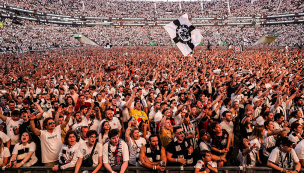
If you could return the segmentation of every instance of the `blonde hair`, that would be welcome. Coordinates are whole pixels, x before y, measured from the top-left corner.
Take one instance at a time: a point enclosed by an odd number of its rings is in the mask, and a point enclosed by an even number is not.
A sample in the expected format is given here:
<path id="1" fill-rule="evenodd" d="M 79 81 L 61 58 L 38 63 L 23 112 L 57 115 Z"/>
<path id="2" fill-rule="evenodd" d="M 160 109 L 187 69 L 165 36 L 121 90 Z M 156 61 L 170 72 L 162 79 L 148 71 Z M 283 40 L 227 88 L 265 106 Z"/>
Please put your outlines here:
<path id="1" fill-rule="evenodd" d="M 133 140 L 133 145 L 135 145 L 135 140 L 133 136 L 134 133 L 137 129 L 138 131 L 140 130 L 136 127 L 135 127 L 130 130 L 130 135 L 132 142 Z"/>
<path id="2" fill-rule="evenodd" d="M 1 142 L 0 147 L 0 154 L 1 156 L 3 149 L 4 151 L 4 146 L 2 138 L 0 138 L 0 144 Z"/>

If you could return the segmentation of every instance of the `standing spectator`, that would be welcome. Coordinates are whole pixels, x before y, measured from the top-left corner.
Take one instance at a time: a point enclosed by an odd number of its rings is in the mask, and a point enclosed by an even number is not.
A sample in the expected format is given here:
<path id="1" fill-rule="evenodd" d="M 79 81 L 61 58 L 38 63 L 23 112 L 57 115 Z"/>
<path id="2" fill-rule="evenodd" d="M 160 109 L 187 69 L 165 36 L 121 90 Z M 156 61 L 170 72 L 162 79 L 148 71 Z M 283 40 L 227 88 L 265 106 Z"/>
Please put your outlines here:
<path id="1" fill-rule="evenodd" d="M 129 164 L 135 166 L 139 166 L 139 164 L 138 163 L 140 150 L 142 146 L 146 145 L 146 141 L 144 138 L 140 137 L 139 130 L 138 128 L 134 128 L 126 131 L 125 140 L 129 147 L 129 158 L 130 156 Z M 131 124 L 131 122 L 129 122 L 129 127 L 127 128 L 130 128 Z"/>
<path id="2" fill-rule="evenodd" d="M 88 141 L 87 131 L 88 133 L 89 129 L 88 126 L 82 126 L 81 129 L 81 135 L 79 139 L 79 142 L 78 142 L 80 146 L 83 142 L 84 143 Z"/>
<path id="3" fill-rule="evenodd" d="M 108 121 L 104 121 L 101 126 L 101 129 L 99 135 L 98 140 L 103 146 L 107 141 L 108 143 L 108 134 L 111 129 L 111 126 L 110 126 Z"/>
<path id="4" fill-rule="evenodd" d="M 298 143 L 303 139 L 301 135 L 303 132 L 302 124 L 301 126 L 299 123 L 295 122 L 291 124 L 291 132 L 288 137 L 289 140 L 293 142 L 293 148 L 295 148 Z"/>
<path id="5" fill-rule="evenodd" d="M 77 155 L 78 159 L 75 169 L 75 173 L 79 173 L 78 172 L 81 166 L 88 167 L 96 167 L 92 173 L 97 173 L 102 166 L 103 148 L 103 146 L 99 143 L 97 141 L 97 132 L 93 130 L 90 130 L 87 132 L 88 140 L 89 138 L 88 142 L 84 143 L 82 143 L 79 147 Z"/>
<path id="6" fill-rule="evenodd" d="M 36 146 L 34 142 L 32 142 L 32 140 L 31 136 L 29 132 L 24 132 L 21 137 L 21 142 L 15 145 L 14 149 L 12 153 L 11 162 L 6 166 L 9 167 L 18 168 L 22 166 L 24 167 L 28 167 L 32 166 L 36 164 L 38 160 L 35 154 L 36 148 Z M 13 162 L 13 166 L 12 164 Z"/>
<path id="7" fill-rule="evenodd" d="M 173 130 L 175 136 L 174 140 L 169 143 L 167 149 L 167 159 L 170 165 L 179 166 L 188 165 L 186 166 L 192 165 L 196 162 L 195 161 L 193 150 L 194 150 L 189 141 L 186 139 L 181 126 L 175 126 Z"/>
<path id="8" fill-rule="evenodd" d="M 237 156 L 240 161 L 240 166 L 252 166 L 252 167 L 256 166 L 256 150 L 253 149 L 256 147 L 256 144 L 251 145 L 250 141 L 246 138 L 243 138 L 242 143 Z"/>
<path id="9" fill-rule="evenodd" d="M 9 157 L 11 156 L 8 148 L 4 147 L 4 145 L 2 140 L 0 137 L 0 167 L 7 165 Z"/>
<path id="10" fill-rule="evenodd" d="M 165 116 L 162 121 L 161 123 L 160 136 L 160 141 L 163 147 L 166 149 L 169 143 L 173 140 L 174 140 L 173 126 L 172 126 L 170 118 L 168 118 Z"/>
<path id="11" fill-rule="evenodd" d="M 158 136 L 156 135 L 151 135 L 149 138 L 149 144 L 147 144 L 141 147 L 139 158 L 141 165 L 141 166 L 151 169 L 159 171 L 164 171 L 165 169 L 167 157 L 166 159 L 166 152 L 165 148 L 160 145 L 159 144 Z"/>
<path id="12" fill-rule="evenodd" d="M 60 152 L 58 156 L 59 164 L 53 166 L 52 170 L 55 171 L 66 169 L 71 167 L 75 167 L 76 163 L 78 159 L 77 154 L 77 150 L 79 149 L 79 145 L 77 141 L 78 141 L 78 137 L 75 131 L 68 131 L 66 135 L 64 140 L 64 144 L 62 147 Z"/>
<path id="13" fill-rule="evenodd" d="M 216 162 L 212 162 L 211 152 L 207 150 L 204 150 L 200 152 L 200 160 L 198 160 L 195 166 L 194 165 L 195 171 L 193 172 L 197 173 L 202 172 L 206 173 L 209 172 L 218 172 L 217 167 L 217 166 Z M 205 171 L 200 171 L 202 169 Z"/>
<path id="14" fill-rule="evenodd" d="M 9 148 L 10 148 L 11 139 L 7 136 L 4 132 L 0 131 L 0 137 L 2 140 L 5 145 L 6 143 L 6 147 Z M 0 129 L 3 129 L 3 127 L 4 126 L 0 125 Z"/>
<path id="15" fill-rule="evenodd" d="M 286 137 L 282 137 L 279 141 L 279 146 L 274 149 L 273 150 L 270 155 L 267 162 L 267 166 L 268 166 L 274 169 L 282 172 L 286 172 L 286 169 L 294 169 L 295 172 L 300 172 L 301 166 L 297 155 L 292 147 L 293 142 L 291 141 Z"/>
<path id="16" fill-rule="evenodd" d="M 212 152 L 211 153 L 220 157 L 224 157 L 229 151 L 230 141 L 229 135 L 227 131 L 223 129 L 222 128 L 218 122 L 212 122 L 210 126 L 213 131 L 214 135 L 213 134 L 211 148 Z M 222 167 L 224 165 L 224 160 L 228 159 L 225 156 L 225 159 L 222 159 L 223 161 L 219 161 L 218 163 L 218 167 Z"/>
<path id="17" fill-rule="evenodd" d="M 300 163 L 303 168 L 304 166 L 304 149 L 303 151 L 304 144 L 304 140 L 301 140 L 297 145 L 295 148 L 295 151 L 298 157 Z"/>
<path id="18" fill-rule="evenodd" d="M 61 136 L 61 130 L 64 129 L 70 118 L 70 117 L 69 113 L 65 120 L 61 125 L 58 125 L 59 114 L 61 114 L 61 108 L 59 108 L 55 115 L 55 122 L 53 118 L 46 118 L 43 122 L 43 127 L 47 130 L 40 130 L 35 127 L 35 125 L 34 121 L 36 117 L 36 116 L 32 114 L 30 118 L 30 124 L 32 132 L 36 135 L 40 137 L 41 142 L 42 158 L 42 163 L 44 163 L 46 167 L 47 166 L 53 166 L 57 163 L 58 159 L 58 155 L 60 151 L 62 145 Z"/>
<path id="19" fill-rule="evenodd" d="M 120 166 L 120 173 L 124 173 L 126 170 L 128 166 L 129 156 L 129 152 L 127 144 L 122 140 L 119 139 L 119 131 L 116 129 L 111 129 L 108 135 L 109 137 L 109 142 L 105 143 L 105 144 L 103 147 L 103 162 L 106 169 L 108 171 L 112 173 L 115 173 L 115 171 L 113 171 L 112 167 L 116 166 Z"/>
<path id="20" fill-rule="evenodd" d="M 10 137 L 11 141 L 10 151 L 12 152 L 15 145 L 20 141 L 19 138 L 19 127 L 23 122 L 22 118 L 21 120 L 20 117 L 20 112 L 16 110 L 11 113 L 12 117 L 7 117 L 2 114 L 2 110 L 0 110 L 0 118 L 4 121 L 6 122 L 7 131 L 7 135 Z"/>
<path id="21" fill-rule="evenodd" d="M 117 129 L 119 132 L 121 138 L 122 134 L 121 131 L 122 127 L 120 123 L 120 121 L 117 117 L 113 117 L 113 112 L 109 109 L 108 108 L 105 112 L 105 116 L 106 118 L 102 120 L 99 124 L 98 128 L 98 132 L 102 131 L 101 130 L 102 123 L 105 121 L 108 121 L 110 126 L 111 126 L 111 129 Z"/>

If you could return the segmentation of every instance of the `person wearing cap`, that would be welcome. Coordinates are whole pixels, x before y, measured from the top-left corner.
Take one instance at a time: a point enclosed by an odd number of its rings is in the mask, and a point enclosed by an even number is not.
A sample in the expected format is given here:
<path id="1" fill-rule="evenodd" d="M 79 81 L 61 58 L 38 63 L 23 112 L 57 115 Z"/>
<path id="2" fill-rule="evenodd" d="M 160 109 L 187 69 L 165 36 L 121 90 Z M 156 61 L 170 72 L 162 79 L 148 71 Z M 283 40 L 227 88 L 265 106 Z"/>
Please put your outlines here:
<path id="1" fill-rule="evenodd" d="M 273 152 L 271 152 L 267 162 L 267 166 L 284 173 L 284 172 L 293 173 L 299 173 L 301 168 L 301 165 L 295 151 L 292 147 L 293 142 L 291 141 L 286 137 L 281 137 L 278 142 L 278 146 L 271 151 Z M 291 170 L 285 170 L 288 169 L 293 169 L 293 171 Z"/>

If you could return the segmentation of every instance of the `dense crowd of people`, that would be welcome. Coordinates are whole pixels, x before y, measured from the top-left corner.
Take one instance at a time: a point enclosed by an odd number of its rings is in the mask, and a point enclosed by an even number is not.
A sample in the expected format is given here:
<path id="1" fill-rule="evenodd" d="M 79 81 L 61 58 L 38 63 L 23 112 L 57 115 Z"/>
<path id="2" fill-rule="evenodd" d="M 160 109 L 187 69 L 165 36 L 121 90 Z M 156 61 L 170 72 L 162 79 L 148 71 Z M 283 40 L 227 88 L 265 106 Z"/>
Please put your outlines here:
<path id="1" fill-rule="evenodd" d="M 207 50 L 200 47 L 195 48 L 192 57 L 183 57 L 177 47 L 118 47 L 107 50 L 96 47 L 82 48 L 56 49 L 43 52 L 31 52 L 18 55 L 12 53 L 0 54 L 0 120 L 0 166 L 4 168 L 16 168 L 43 165 L 50 167 L 55 171 L 74 168 L 77 173 L 81 167 L 94 167 L 94 173 L 103 167 L 109 172 L 114 173 L 113 168 L 119 166 L 122 173 L 130 166 L 141 166 L 152 170 L 163 171 L 169 166 L 178 166 L 181 170 L 185 166 L 192 166 L 196 172 L 218 172 L 217 167 L 228 165 L 248 167 L 267 166 L 282 172 L 299 172 L 304 163 L 303 150 L 303 113 L 304 99 L 303 60 L 304 52 L 300 49 L 282 49 L 275 47 L 262 47 L 246 49 L 242 52 L 226 49 Z"/>
<path id="2" fill-rule="evenodd" d="M 74 38 L 74 35 L 84 35 L 97 43 L 101 46 L 105 46 L 108 42 L 114 46 L 125 46 L 130 43 L 134 46 L 149 46 L 153 43 L 158 46 L 173 46 L 173 43 L 169 35 L 163 27 L 131 27 L 125 26 L 116 28 L 106 27 L 77 27 L 59 26 L 52 24 L 41 24 L 34 22 L 22 21 L 23 25 L 12 24 L 8 18 L 4 22 L 6 26 L 2 28 L 0 26 L 0 44 L 1 42 L 0 52 L 16 51 L 21 50 L 22 46 L 26 47 L 26 50 L 39 50 L 51 48 L 66 47 L 80 47 L 85 45 Z M 195 27 L 200 30 L 204 39 L 202 40 L 201 45 L 207 46 L 209 44 L 212 46 L 219 46 L 223 41 L 226 46 L 236 46 L 240 45 L 251 46 L 265 34 L 276 35 L 280 36 L 269 46 L 284 46 L 295 47 L 304 45 L 304 41 L 302 37 L 304 31 L 303 24 L 292 24 L 288 25 L 277 25 L 243 26 L 213 26 Z"/>
<path id="3" fill-rule="evenodd" d="M 183 13 L 188 13 L 190 17 L 217 17 L 240 16 L 265 15 L 270 15 L 288 13 L 296 13 L 303 12 L 304 4 L 302 0 L 286 0 L 282 1 L 268 0 L 248 0 L 244 1 L 236 0 L 229 0 L 229 6 L 225 0 L 201 1 L 182 1 L 178 2 L 156 1 L 128 1 L 98 0 L 82 1 L 60 0 L 49 1 L 45 0 L 10 0 L 9 2 L 6 0 L 0 0 L 0 4 L 12 5 L 12 6 L 34 10 L 50 13 L 78 16 L 95 16 L 118 17 L 137 17 L 152 18 L 156 17 L 161 18 L 169 18 L 178 16 Z"/>
<path id="4" fill-rule="evenodd" d="M 29 51 L 29 47 L 31 50 L 38 50 L 51 48 L 62 47 L 77 47 L 83 45 L 78 40 L 74 39 L 73 34 L 69 31 L 67 27 L 63 27 L 50 24 L 37 24 L 36 22 L 22 21 L 23 25 L 19 25 L 11 23 L 11 20 L 6 19 L 5 22 L 6 26 L 2 28 L 0 26 L 0 51 L 21 50 L 21 46 L 25 46 Z"/>

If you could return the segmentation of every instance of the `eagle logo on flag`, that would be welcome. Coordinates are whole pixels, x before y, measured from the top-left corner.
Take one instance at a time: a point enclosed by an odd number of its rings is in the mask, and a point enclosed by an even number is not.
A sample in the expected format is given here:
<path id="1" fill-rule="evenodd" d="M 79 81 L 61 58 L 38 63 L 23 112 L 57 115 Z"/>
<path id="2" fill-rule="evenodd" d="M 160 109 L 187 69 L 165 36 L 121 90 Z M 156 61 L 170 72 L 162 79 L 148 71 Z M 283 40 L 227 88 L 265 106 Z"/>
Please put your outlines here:
<path id="1" fill-rule="evenodd" d="M 179 18 L 164 26 L 164 27 L 169 34 L 171 38 L 181 51 L 182 52 L 184 56 L 191 55 L 193 50 L 201 41 L 202 37 L 199 30 L 197 29 L 189 22 L 187 14 L 184 14 Z"/>

